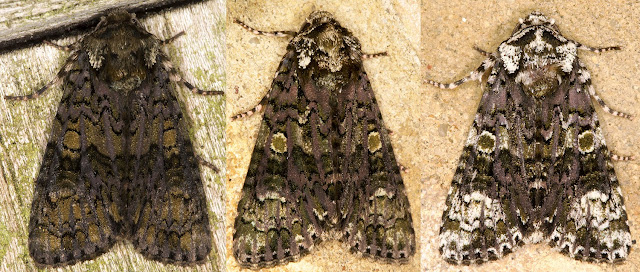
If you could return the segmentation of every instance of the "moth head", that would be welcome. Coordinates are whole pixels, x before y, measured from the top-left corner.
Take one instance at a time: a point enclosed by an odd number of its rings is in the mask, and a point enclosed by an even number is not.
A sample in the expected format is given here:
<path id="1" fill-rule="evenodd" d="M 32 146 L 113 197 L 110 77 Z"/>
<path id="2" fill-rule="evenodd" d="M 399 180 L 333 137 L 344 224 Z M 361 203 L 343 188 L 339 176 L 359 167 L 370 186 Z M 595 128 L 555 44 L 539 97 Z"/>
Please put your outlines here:
<path id="1" fill-rule="evenodd" d="M 548 18 L 538 11 L 534 11 L 529 14 L 526 18 L 520 18 L 518 26 L 514 30 L 512 34 L 515 34 L 520 31 L 527 28 L 532 27 L 544 27 L 555 30 L 556 32 L 559 31 L 557 27 L 553 18 Z"/>
<path id="2" fill-rule="evenodd" d="M 521 19 L 519 24 L 514 31 L 511 37 L 500 45 L 498 51 L 507 73 L 515 77 L 516 81 L 521 84 L 524 90 L 537 98 L 551 93 L 562 83 L 564 77 L 573 69 L 577 56 L 577 45 L 561 35 L 553 19 L 548 18 L 538 12 L 532 12 L 527 18 Z"/>
<path id="3" fill-rule="evenodd" d="M 129 90 L 135 88 L 146 78 L 147 70 L 155 64 L 160 48 L 160 41 L 144 29 L 134 14 L 121 10 L 116 10 L 103 17 L 92 33 L 84 37 L 81 43 L 87 54 L 91 65 L 97 72 L 100 78 L 110 83 L 111 87 L 117 89 Z"/>
<path id="4" fill-rule="evenodd" d="M 298 56 L 298 62 L 301 68 L 305 68 L 311 64 L 317 65 L 317 68 L 334 72 L 340 71 L 345 67 L 361 61 L 361 53 L 359 41 L 345 28 L 340 25 L 333 17 L 331 13 L 324 11 L 315 11 L 307 18 L 305 23 L 293 42 L 295 45 Z"/>

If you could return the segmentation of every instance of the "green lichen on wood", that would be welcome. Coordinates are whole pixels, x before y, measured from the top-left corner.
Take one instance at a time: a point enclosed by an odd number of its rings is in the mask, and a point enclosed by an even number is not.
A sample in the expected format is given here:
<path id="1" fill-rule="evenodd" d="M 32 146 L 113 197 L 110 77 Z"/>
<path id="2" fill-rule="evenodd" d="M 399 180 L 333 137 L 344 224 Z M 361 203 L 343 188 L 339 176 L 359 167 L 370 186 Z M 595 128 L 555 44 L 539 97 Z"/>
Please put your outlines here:
<path id="1" fill-rule="evenodd" d="M 4 257 L 9 245 L 11 238 L 11 236 L 7 227 L 3 222 L 0 222 L 0 259 L 1 261 Z"/>

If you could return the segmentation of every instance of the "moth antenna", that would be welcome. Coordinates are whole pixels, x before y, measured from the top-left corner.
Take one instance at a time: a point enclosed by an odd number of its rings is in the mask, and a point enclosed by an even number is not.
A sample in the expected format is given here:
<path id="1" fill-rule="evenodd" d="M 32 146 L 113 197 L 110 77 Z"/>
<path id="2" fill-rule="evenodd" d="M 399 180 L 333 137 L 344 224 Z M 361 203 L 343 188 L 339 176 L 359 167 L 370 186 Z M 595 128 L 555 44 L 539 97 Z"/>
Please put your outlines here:
<path id="1" fill-rule="evenodd" d="M 473 71 L 467 76 L 454 82 L 450 83 L 442 83 L 431 80 L 425 80 L 425 82 L 439 88 L 444 89 L 453 89 L 466 82 L 473 80 L 480 80 L 487 69 L 492 68 L 495 60 L 491 56 L 483 61 L 483 64 Z"/>
<path id="2" fill-rule="evenodd" d="M 238 119 L 252 116 L 255 113 L 260 111 L 264 109 L 267 103 L 268 95 L 267 95 L 262 98 L 262 99 L 256 106 L 249 110 L 235 115 L 231 117 L 231 120 L 234 121 Z"/>
<path id="3" fill-rule="evenodd" d="M 477 51 L 483 55 L 488 58 L 491 57 L 491 53 L 488 52 L 484 50 L 479 47 L 474 45 L 473 49 Z"/>
<path id="4" fill-rule="evenodd" d="M 611 109 L 598 95 L 595 90 L 595 89 L 591 84 L 588 89 L 589 94 L 598 102 L 604 111 L 611 114 L 615 116 L 626 118 L 632 121 L 634 117 L 632 115 L 622 112 Z"/>
<path id="5" fill-rule="evenodd" d="M 591 47 L 574 41 L 575 44 L 578 49 L 585 50 L 597 53 L 607 52 L 608 51 L 621 50 L 622 47 L 621 46 L 601 47 Z"/>
<path id="6" fill-rule="evenodd" d="M 362 59 L 365 60 L 378 57 L 384 56 L 388 56 L 387 52 L 379 52 L 377 53 L 367 53 L 362 55 Z"/>
<path id="7" fill-rule="evenodd" d="M 264 31 L 258 30 L 247 25 L 243 22 L 238 19 L 234 19 L 234 22 L 238 24 L 248 31 L 252 32 L 253 34 L 260 35 L 268 36 L 283 37 L 292 37 L 298 34 L 296 33 L 298 32 L 290 31 Z"/>
<path id="8" fill-rule="evenodd" d="M 224 91 L 217 91 L 219 90 L 211 91 L 206 91 L 198 88 L 194 86 L 190 83 L 185 80 L 184 79 L 173 66 L 171 62 L 165 58 L 162 60 L 162 64 L 167 71 L 169 71 L 169 74 L 171 81 L 176 82 L 180 84 L 191 91 L 192 93 L 202 95 L 225 95 Z M 172 37 L 175 38 L 176 36 Z"/>

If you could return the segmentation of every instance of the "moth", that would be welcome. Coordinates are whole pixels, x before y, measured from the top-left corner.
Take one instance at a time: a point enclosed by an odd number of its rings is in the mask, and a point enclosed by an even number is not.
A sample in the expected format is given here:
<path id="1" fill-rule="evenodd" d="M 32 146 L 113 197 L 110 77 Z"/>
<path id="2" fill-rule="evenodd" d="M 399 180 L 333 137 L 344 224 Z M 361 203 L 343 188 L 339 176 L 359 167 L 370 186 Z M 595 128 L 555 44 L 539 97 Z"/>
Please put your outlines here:
<path id="1" fill-rule="evenodd" d="M 246 117 L 264 109 L 264 114 L 237 209 L 233 239 L 233 254 L 240 265 L 253 268 L 269 266 L 295 261 L 312 250 L 313 246 L 320 241 L 331 237 L 344 240 L 353 252 L 369 257 L 391 261 L 404 261 L 415 252 L 415 238 L 409 206 L 398 163 L 395 158 L 390 139 L 361 60 L 386 54 L 363 54 L 359 40 L 336 21 L 329 12 L 315 11 L 309 15 L 299 32 L 283 31 L 267 32 L 256 30 L 237 20 L 238 24 L 255 34 L 292 38 L 269 91 L 256 107 L 231 119 Z"/>
<path id="2" fill-rule="evenodd" d="M 616 262 L 626 259 L 632 243 L 622 194 L 611 160 L 627 160 L 632 158 L 614 155 L 607 148 L 592 100 L 596 100 L 607 113 L 631 119 L 630 115 L 610 109 L 596 93 L 588 71 L 576 55 L 579 48 L 597 53 L 620 49 L 616 47 L 593 48 L 566 38 L 560 32 L 554 21 L 537 12 L 533 12 L 516 27 L 511 36 L 491 54 L 480 50 L 487 57 L 479 68 L 460 80 L 447 84 L 428 81 L 432 85 L 445 89 L 452 89 L 469 80 L 480 80 L 484 90 L 479 107 L 472 124 L 447 197 L 440 230 L 440 251 L 444 259 L 455 264 L 480 263 L 500 258 L 526 243 L 545 242 L 562 253 L 579 260 Z"/>
<path id="3" fill-rule="evenodd" d="M 199 94 L 222 95 L 220 91 L 201 91 L 184 80 L 160 48 L 183 33 L 163 41 L 146 31 L 133 14 L 117 9 L 104 16 L 94 30 L 69 47 L 57 46 L 72 52 L 55 79 L 34 93 L 26 96 L 7 96 L 7 100 L 24 100 L 36 98 L 51 86 L 61 82 L 63 95 L 56 114 L 41 166 L 36 180 L 30 215 L 28 245 L 30 255 L 38 266 L 62 266 L 94 258 L 106 252 L 119 240 L 128 239 L 140 253 L 147 258 L 170 264 L 186 265 L 203 261 L 211 250 L 211 235 L 205 194 L 199 168 L 199 158 L 195 155 L 187 126 L 187 118 L 181 110 L 173 83 L 177 83 Z"/>

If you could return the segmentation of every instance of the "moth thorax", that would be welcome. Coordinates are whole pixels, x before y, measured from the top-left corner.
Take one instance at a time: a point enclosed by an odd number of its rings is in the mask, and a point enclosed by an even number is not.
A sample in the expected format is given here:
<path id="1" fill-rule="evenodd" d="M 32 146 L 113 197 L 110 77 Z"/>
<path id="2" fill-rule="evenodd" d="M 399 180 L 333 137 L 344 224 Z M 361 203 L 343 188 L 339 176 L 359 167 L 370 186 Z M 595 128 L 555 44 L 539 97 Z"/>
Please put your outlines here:
<path id="1" fill-rule="evenodd" d="M 155 64 L 157 56 L 159 53 L 160 42 L 148 33 L 142 31 L 135 25 L 129 22 L 126 22 L 121 24 L 100 29 L 83 40 L 91 65 L 97 72 L 99 78 L 105 82 L 109 83 L 110 87 L 119 91 L 129 91 L 139 86 L 147 77 L 148 70 Z"/>
<path id="2" fill-rule="evenodd" d="M 525 92 L 528 93 L 537 98 L 553 93 L 559 86 L 562 80 L 563 71 L 559 67 L 557 63 L 549 64 L 541 66 L 537 66 L 537 64 L 527 65 L 516 75 L 515 81 L 521 84 Z"/>
<path id="3" fill-rule="evenodd" d="M 135 57 L 138 52 L 119 52 L 115 53 L 111 53 L 109 57 L 105 58 L 104 65 L 100 72 L 100 77 L 111 85 L 111 87 L 117 90 L 128 91 L 139 86 L 142 81 L 146 78 L 146 69 L 143 58 Z"/>
<path id="4" fill-rule="evenodd" d="M 104 60 L 104 65 L 102 69 L 103 79 L 110 83 L 112 88 L 117 90 L 128 91 L 138 87 L 147 77 L 148 68 L 152 67 L 155 62 L 155 58 L 157 54 L 157 47 L 152 46 L 148 47 L 143 44 L 143 40 L 130 40 L 130 43 L 113 43 L 107 46 L 107 55 Z"/>
<path id="5" fill-rule="evenodd" d="M 344 43 L 344 37 L 334 26 L 329 24 L 323 31 L 318 34 L 317 39 L 317 44 L 320 51 L 315 57 L 320 68 L 329 70 L 332 72 L 340 71 L 343 67 L 343 65 L 349 62 L 349 57 L 347 53 L 348 49 Z"/>

